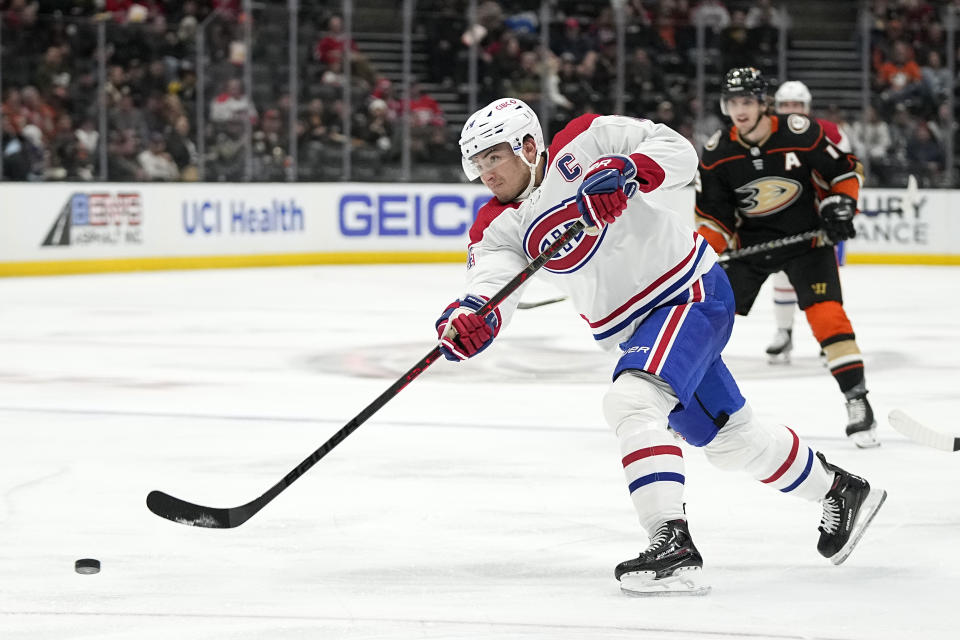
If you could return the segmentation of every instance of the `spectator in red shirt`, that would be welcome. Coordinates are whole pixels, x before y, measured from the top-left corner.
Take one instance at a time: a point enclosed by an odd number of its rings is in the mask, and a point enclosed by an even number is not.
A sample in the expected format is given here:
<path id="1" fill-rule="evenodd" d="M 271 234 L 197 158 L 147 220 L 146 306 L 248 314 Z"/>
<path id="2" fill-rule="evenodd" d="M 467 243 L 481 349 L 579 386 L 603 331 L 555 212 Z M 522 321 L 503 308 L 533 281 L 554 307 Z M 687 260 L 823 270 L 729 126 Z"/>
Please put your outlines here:
<path id="1" fill-rule="evenodd" d="M 350 46 L 351 56 L 351 70 L 373 86 L 376 80 L 376 75 L 365 56 L 359 51 L 354 41 L 343 34 L 343 24 L 341 16 L 333 15 L 328 22 L 326 35 L 317 42 L 314 49 L 314 59 L 325 66 L 329 67 L 342 60 L 344 48 Z"/>

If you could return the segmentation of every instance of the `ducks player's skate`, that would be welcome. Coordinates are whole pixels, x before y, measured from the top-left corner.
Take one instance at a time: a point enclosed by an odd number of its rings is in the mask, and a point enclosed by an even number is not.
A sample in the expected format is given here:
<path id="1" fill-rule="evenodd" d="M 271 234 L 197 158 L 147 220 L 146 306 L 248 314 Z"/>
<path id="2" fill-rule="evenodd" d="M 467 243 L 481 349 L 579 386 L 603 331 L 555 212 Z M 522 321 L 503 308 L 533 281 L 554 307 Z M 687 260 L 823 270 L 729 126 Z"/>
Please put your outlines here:
<path id="1" fill-rule="evenodd" d="M 710 591 L 710 587 L 701 583 L 703 559 L 693 543 L 685 520 L 677 519 L 665 523 L 659 527 L 651 539 L 649 547 L 636 558 L 620 563 L 615 570 L 615 577 L 621 582 L 621 590 L 628 595 L 641 596 L 686 595 L 705 595 Z"/>
<path id="2" fill-rule="evenodd" d="M 866 397 L 867 392 L 861 384 L 846 393 L 846 407 L 848 415 L 848 423 L 846 427 L 846 434 L 858 448 L 872 448 L 880 446 L 880 442 L 877 436 L 877 424 L 870 404 Z"/>
<path id="3" fill-rule="evenodd" d="M 786 329 L 778 328 L 770 344 L 766 349 L 769 364 L 789 364 L 791 352 L 793 347 L 792 342 L 792 329 Z"/>
<path id="4" fill-rule="evenodd" d="M 839 565 L 850 555 L 886 498 L 886 491 L 871 486 L 866 480 L 827 462 L 821 452 L 816 454 L 826 469 L 834 473 L 834 479 L 830 489 L 821 501 L 823 512 L 819 528 L 820 536 L 817 548 L 820 553 L 834 564 Z"/>

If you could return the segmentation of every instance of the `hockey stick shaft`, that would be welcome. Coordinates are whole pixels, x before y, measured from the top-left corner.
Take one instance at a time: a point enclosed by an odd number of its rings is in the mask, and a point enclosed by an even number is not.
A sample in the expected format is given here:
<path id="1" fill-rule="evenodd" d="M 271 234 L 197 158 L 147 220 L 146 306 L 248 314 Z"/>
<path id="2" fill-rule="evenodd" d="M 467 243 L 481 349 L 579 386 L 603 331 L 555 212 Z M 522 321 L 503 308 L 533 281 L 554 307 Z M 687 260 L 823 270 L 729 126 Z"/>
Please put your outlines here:
<path id="1" fill-rule="evenodd" d="M 814 230 L 798 234 L 784 237 L 734 250 L 726 251 L 719 256 L 718 262 L 724 262 L 762 253 L 797 244 L 817 239 L 823 240 L 823 230 Z"/>
<path id="2" fill-rule="evenodd" d="M 565 295 L 557 297 L 541 300 L 530 302 L 519 302 L 517 308 L 521 310 L 526 310 L 564 301 L 568 298 Z"/>
<path id="3" fill-rule="evenodd" d="M 232 528 L 241 525 L 267 505 L 337 446 L 437 360 L 441 355 L 439 346 L 435 346 L 431 351 L 319 447 L 258 498 L 238 507 L 228 508 L 206 507 L 185 501 L 160 491 L 151 491 L 147 498 L 147 507 L 156 515 L 179 523 L 208 528 Z M 567 244 L 584 230 L 584 221 L 577 219 L 560 236 L 486 302 L 475 314 L 483 316 L 487 314 L 498 306 Z"/>

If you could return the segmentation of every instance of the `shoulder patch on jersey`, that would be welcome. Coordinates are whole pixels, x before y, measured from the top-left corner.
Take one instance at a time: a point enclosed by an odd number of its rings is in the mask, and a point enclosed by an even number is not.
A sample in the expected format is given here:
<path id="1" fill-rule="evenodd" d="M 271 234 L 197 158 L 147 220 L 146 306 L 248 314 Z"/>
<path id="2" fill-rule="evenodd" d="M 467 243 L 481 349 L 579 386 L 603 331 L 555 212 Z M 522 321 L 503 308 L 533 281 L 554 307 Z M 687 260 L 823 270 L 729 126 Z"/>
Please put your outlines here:
<path id="1" fill-rule="evenodd" d="M 717 147 L 724 130 L 719 128 L 706 142 L 704 148 L 709 151 L 715 150 Z"/>
<path id="2" fill-rule="evenodd" d="M 572 120 L 559 132 L 554 136 L 548 147 L 548 159 L 550 166 L 556 160 L 561 150 L 575 138 L 589 128 L 593 121 L 600 117 L 598 114 L 589 113 L 577 117 Z"/>
<path id="3" fill-rule="evenodd" d="M 810 119 L 800 114 L 792 114 L 787 117 L 787 123 L 788 127 L 793 133 L 802 134 L 808 130 L 810 126 Z"/>
<path id="4" fill-rule="evenodd" d="M 501 203 L 493 196 L 489 201 L 480 208 L 474 221 L 469 231 L 469 238 L 470 244 L 478 243 L 482 239 L 484 230 L 502 213 L 508 209 L 517 209 L 521 204 L 517 202 Z"/>

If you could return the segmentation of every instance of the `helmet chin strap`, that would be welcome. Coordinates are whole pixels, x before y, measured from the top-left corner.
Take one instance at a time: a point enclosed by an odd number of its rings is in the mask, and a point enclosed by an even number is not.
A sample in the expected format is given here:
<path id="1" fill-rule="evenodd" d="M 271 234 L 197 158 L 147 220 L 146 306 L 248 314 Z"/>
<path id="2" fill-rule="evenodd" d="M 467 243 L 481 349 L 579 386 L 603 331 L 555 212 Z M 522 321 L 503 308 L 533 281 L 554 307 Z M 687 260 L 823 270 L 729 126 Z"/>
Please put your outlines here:
<path id="1" fill-rule="evenodd" d="M 536 185 L 536 171 L 540 156 L 537 156 L 537 162 L 531 164 L 521 153 L 520 158 L 526 164 L 530 171 L 530 180 L 527 186 L 514 200 L 524 200 L 532 193 Z"/>
<path id="2" fill-rule="evenodd" d="M 745 132 L 741 132 L 741 138 L 744 139 L 755 131 L 761 122 L 762 118 L 766 115 L 762 110 L 754 124 L 749 131 Z"/>

